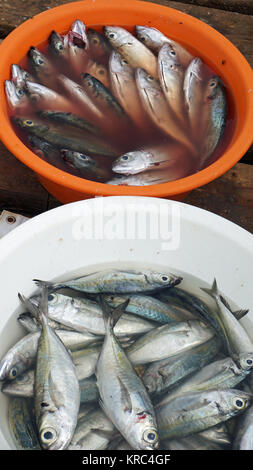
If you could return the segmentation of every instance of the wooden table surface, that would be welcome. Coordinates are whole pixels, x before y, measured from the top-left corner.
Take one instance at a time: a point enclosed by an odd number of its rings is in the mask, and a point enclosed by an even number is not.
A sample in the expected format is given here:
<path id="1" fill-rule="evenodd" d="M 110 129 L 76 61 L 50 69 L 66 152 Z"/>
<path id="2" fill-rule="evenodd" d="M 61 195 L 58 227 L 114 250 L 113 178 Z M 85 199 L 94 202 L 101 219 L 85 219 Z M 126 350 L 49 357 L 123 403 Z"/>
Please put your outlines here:
<path id="1" fill-rule="evenodd" d="M 253 151 L 251 147 L 238 164 L 225 174 L 213 182 L 191 192 L 183 202 L 203 208 L 222 216 L 236 223 L 253 234 Z M 158 3 L 174 8 L 198 18 L 216 29 L 231 41 L 241 51 L 252 67 L 253 63 L 253 0 L 185 0 L 184 2 L 163 0 L 153 0 L 153 3 Z M 22 214 L 31 217 L 62 204 L 55 199 L 42 187 L 34 173 L 19 161 L 0 143 L 0 211 L 4 209 Z M 11 0 L 0 0 L 0 39 L 4 38 L 16 27 L 27 19 L 43 11 L 68 2 L 68 0 Z"/>

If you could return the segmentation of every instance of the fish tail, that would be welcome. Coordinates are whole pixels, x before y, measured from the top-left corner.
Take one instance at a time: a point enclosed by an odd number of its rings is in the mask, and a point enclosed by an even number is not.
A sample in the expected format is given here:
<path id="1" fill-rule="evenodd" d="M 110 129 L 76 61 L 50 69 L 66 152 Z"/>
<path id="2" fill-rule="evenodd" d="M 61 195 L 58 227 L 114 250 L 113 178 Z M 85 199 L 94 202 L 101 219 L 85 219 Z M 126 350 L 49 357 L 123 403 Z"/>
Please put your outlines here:
<path id="1" fill-rule="evenodd" d="M 250 309 L 240 309 L 236 311 L 232 311 L 231 307 L 227 300 L 221 295 L 220 294 L 220 299 L 222 302 L 226 307 L 234 316 L 237 320 L 239 320 L 243 318 L 244 316 L 248 314 L 249 310 Z"/>
<path id="2" fill-rule="evenodd" d="M 51 291 L 51 292 L 65 287 L 65 285 L 63 284 L 56 284 L 49 281 L 45 281 L 37 279 L 33 279 L 33 280 L 37 286 L 41 288 L 41 289 L 46 288 L 49 290 L 47 291 Z"/>
<path id="3" fill-rule="evenodd" d="M 201 290 L 202 290 L 211 296 L 211 297 L 216 298 L 217 298 L 219 294 L 218 289 L 217 282 L 215 278 L 214 279 L 211 289 L 207 288 L 201 288 Z"/>
<path id="4" fill-rule="evenodd" d="M 32 301 L 23 295 L 24 294 L 18 293 L 18 297 L 21 302 L 29 312 L 32 316 L 38 319 L 39 315 L 38 307 L 33 303 L 31 302 Z"/>
<path id="5" fill-rule="evenodd" d="M 123 313 L 124 313 L 127 306 L 130 300 L 131 299 L 128 299 L 124 302 L 115 308 L 109 306 L 109 305 L 105 300 L 103 296 L 100 296 L 100 302 L 103 313 L 103 315 L 105 323 L 106 330 L 113 330 L 114 327 L 120 318 Z"/>

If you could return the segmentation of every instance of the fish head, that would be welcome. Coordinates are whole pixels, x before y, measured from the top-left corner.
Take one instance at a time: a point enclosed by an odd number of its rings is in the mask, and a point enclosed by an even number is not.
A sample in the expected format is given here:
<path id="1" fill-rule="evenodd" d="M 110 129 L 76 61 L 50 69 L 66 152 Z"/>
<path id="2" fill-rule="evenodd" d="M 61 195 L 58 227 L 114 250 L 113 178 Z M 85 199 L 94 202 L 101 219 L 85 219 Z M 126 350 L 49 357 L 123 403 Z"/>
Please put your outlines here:
<path id="1" fill-rule="evenodd" d="M 115 50 L 111 53 L 109 61 L 110 71 L 113 73 L 123 74 L 127 74 L 133 76 L 134 72 L 134 69 L 130 66 L 128 62 L 120 53 Z"/>
<path id="2" fill-rule="evenodd" d="M 147 73 L 144 69 L 140 68 L 136 68 L 136 81 L 138 86 L 141 91 L 145 91 L 145 90 L 155 95 L 157 92 L 161 93 L 161 88 L 159 83 L 154 77 Z"/>
<path id="3" fill-rule="evenodd" d="M 23 69 L 18 65 L 16 64 L 12 64 L 11 68 L 11 72 L 12 80 L 14 83 L 20 87 L 24 88 L 27 80 L 32 81 L 34 81 L 34 79 L 30 73 Z"/>
<path id="4" fill-rule="evenodd" d="M 221 81 L 219 77 L 215 75 L 208 80 L 208 81 L 205 92 L 204 101 L 208 102 L 212 102 L 216 97 L 220 86 L 221 86 Z"/>
<path id="5" fill-rule="evenodd" d="M 94 55 L 100 55 L 103 53 L 110 53 L 111 49 L 111 47 L 109 43 L 105 37 L 95 30 L 91 28 L 89 28 L 87 33 L 89 44 L 89 46 L 91 50 Z"/>
<path id="6" fill-rule="evenodd" d="M 86 168 L 88 169 L 96 166 L 96 161 L 89 156 L 82 153 L 81 152 L 73 151 L 66 149 L 62 149 L 61 152 L 61 156 L 65 162 L 74 167 L 75 168 Z"/>
<path id="7" fill-rule="evenodd" d="M 102 85 L 102 83 L 90 74 L 86 72 L 81 75 L 82 83 L 87 92 L 93 95 L 96 95 L 98 89 L 99 92 L 99 87 L 103 86 Z"/>
<path id="8" fill-rule="evenodd" d="M 50 450 L 62 450 L 66 448 L 71 439 L 73 431 L 72 425 L 63 410 L 56 408 L 52 410 L 50 407 L 50 410 L 44 412 L 40 415 L 38 425 L 38 430 L 40 442 L 43 449 Z M 46 406 L 51 406 L 46 403 L 42 403 L 41 405 L 45 411 Z"/>
<path id="9" fill-rule="evenodd" d="M 48 131 L 48 126 L 40 123 L 34 120 L 32 119 L 34 118 L 24 117 L 13 117 L 12 120 L 14 124 L 15 124 L 22 129 L 26 131 L 31 132 L 37 129 L 41 129 L 40 130 L 45 132 Z"/>
<path id="10" fill-rule="evenodd" d="M 108 79 L 105 81 L 109 83 L 107 68 L 104 65 L 99 63 L 95 61 L 92 61 L 90 60 L 87 66 L 87 70 L 88 69 L 90 74 L 102 82 L 106 80 L 104 79 Z"/>
<path id="11" fill-rule="evenodd" d="M 104 26 L 103 30 L 105 36 L 114 47 L 120 47 L 129 42 L 130 34 L 128 31 L 123 28 L 116 26 Z"/>
<path id="12" fill-rule="evenodd" d="M 34 102 L 44 99 L 52 98 L 52 99 L 56 98 L 56 95 L 54 91 L 39 83 L 27 81 L 26 83 L 26 87 L 27 93 L 30 99 Z"/>
<path id="13" fill-rule="evenodd" d="M 226 414 L 228 413 L 232 416 L 236 415 L 243 412 L 251 405 L 253 396 L 251 394 L 238 389 L 229 389 L 225 390 L 220 390 L 214 391 L 213 400 L 215 405 L 219 404 L 219 413 Z"/>
<path id="14" fill-rule="evenodd" d="M 253 350 L 251 354 L 251 352 L 245 353 L 241 353 L 236 361 L 239 365 L 241 369 L 246 370 L 252 370 L 253 368 Z"/>
<path id="15" fill-rule="evenodd" d="M 136 37 L 143 43 L 148 47 L 153 46 L 157 39 L 160 46 L 160 43 L 159 39 L 161 35 L 161 34 L 157 29 L 138 25 L 136 25 L 135 28 Z"/>
<path id="16" fill-rule="evenodd" d="M 52 70 L 52 67 L 49 61 L 44 54 L 39 51 L 36 47 L 33 46 L 29 48 L 28 55 L 28 59 L 32 66 L 35 68 L 36 72 L 42 71 L 43 69 L 43 73 L 45 73 L 50 74 Z"/>
<path id="17" fill-rule="evenodd" d="M 72 24 L 70 33 L 71 33 L 70 37 L 74 45 L 75 45 L 83 49 L 87 49 L 88 47 L 88 38 L 86 32 L 86 27 L 84 23 L 80 20 L 76 19 Z"/>
<path id="18" fill-rule="evenodd" d="M 53 30 L 50 35 L 49 38 L 49 45 L 50 49 L 56 56 L 61 57 L 66 57 L 68 52 L 67 49 L 66 45 L 66 41 L 64 41 L 64 39 L 60 34 Z"/>
<path id="19" fill-rule="evenodd" d="M 150 271 L 145 273 L 145 276 L 147 280 L 150 284 L 157 284 L 157 286 L 164 287 L 169 287 L 167 286 L 173 287 L 177 285 L 182 281 L 182 277 L 175 275 L 171 273 L 163 273 Z"/>
<path id="20" fill-rule="evenodd" d="M 158 448 L 159 444 L 159 438 L 155 423 L 155 419 L 149 411 L 143 410 L 145 411 L 141 410 L 135 414 L 135 419 L 132 424 L 132 435 L 136 443 L 136 449 L 145 450 L 153 450 Z"/>
<path id="21" fill-rule="evenodd" d="M 16 85 L 13 81 L 7 80 L 5 80 L 5 91 L 9 105 L 13 108 L 15 108 L 23 106 L 28 104 L 28 98 L 23 88 L 18 85 Z"/>
<path id="22" fill-rule="evenodd" d="M 136 172 L 146 168 L 146 153 L 143 151 L 132 151 L 134 152 L 129 152 L 119 157 L 114 161 L 112 166 L 112 170 L 117 173 L 128 174 L 132 174 Z"/>
<path id="23" fill-rule="evenodd" d="M 159 52 L 158 59 L 162 67 L 166 67 L 167 70 L 173 72 L 177 72 L 182 71 L 183 74 L 183 68 L 176 50 L 171 44 L 167 43 L 164 43 Z"/>

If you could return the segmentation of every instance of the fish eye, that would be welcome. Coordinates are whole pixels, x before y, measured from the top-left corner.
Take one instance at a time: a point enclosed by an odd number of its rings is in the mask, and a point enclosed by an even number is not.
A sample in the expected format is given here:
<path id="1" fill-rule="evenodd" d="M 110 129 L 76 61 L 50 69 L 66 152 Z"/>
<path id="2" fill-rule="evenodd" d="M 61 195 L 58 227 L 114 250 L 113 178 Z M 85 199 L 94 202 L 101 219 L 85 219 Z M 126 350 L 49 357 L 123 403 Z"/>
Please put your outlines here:
<path id="1" fill-rule="evenodd" d="M 109 35 L 109 39 L 110 38 L 112 39 L 116 37 L 116 34 L 114 33 L 110 33 Z"/>
<path id="2" fill-rule="evenodd" d="M 33 126 L 33 121 L 29 120 L 25 120 L 24 123 L 28 126 Z"/>
<path id="3" fill-rule="evenodd" d="M 170 50 L 170 55 L 175 56 L 176 54 L 174 50 Z"/>
<path id="4" fill-rule="evenodd" d="M 88 80 L 87 83 L 88 86 L 91 87 L 93 86 L 93 84 L 91 80 Z"/>
<path id="5" fill-rule="evenodd" d="M 43 59 L 39 58 L 38 60 L 38 64 L 41 65 L 45 64 L 44 63 Z"/>
<path id="6" fill-rule="evenodd" d="M 153 81 L 154 79 L 154 77 L 153 77 L 150 75 L 147 77 L 149 81 Z"/>
<path id="7" fill-rule="evenodd" d="M 103 69 L 101 69 L 97 72 L 101 75 L 105 75 L 103 74 L 105 73 Z"/>
<path id="8" fill-rule="evenodd" d="M 92 44 L 96 44 L 95 45 L 99 43 L 97 42 L 99 42 L 97 38 L 93 38 L 92 42 L 94 43 Z"/>
<path id="9" fill-rule="evenodd" d="M 59 50 L 63 50 L 64 49 L 62 44 L 60 44 L 62 43 L 58 44 L 58 48 Z"/>
<path id="10" fill-rule="evenodd" d="M 57 294 L 52 294 L 52 293 L 48 295 L 48 301 L 52 303 L 55 302 L 53 303 L 57 302 Z"/>
<path id="11" fill-rule="evenodd" d="M 142 36 L 140 38 L 141 41 L 145 41 L 146 39 L 146 37 Z"/>
<path id="12" fill-rule="evenodd" d="M 23 90 L 21 89 L 17 89 L 17 93 L 19 96 L 23 96 L 24 94 Z"/>
<path id="13" fill-rule="evenodd" d="M 251 366 L 253 364 L 253 360 L 251 359 L 247 359 L 246 361 L 247 365 Z"/>
<path id="14" fill-rule="evenodd" d="M 167 282 L 169 280 L 168 276 L 164 275 L 163 276 L 162 274 L 161 279 L 163 282 Z"/>
<path id="15" fill-rule="evenodd" d="M 9 379 L 11 380 L 15 379 L 18 373 L 18 368 L 16 367 L 14 367 L 10 370 L 9 375 Z"/>
<path id="16" fill-rule="evenodd" d="M 212 87 L 216 86 L 216 82 L 214 81 L 210 83 L 210 87 Z"/>
<path id="17" fill-rule="evenodd" d="M 129 159 L 130 158 L 126 155 L 125 155 L 121 157 L 123 161 L 124 160 L 125 161 Z"/>
<path id="18" fill-rule="evenodd" d="M 234 402 L 234 407 L 239 410 L 241 410 L 245 407 L 246 403 L 246 401 L 240 398 L 235 398 L 233 402 Z"/>
<path id="19" fill-rule="evenodd" d="M 80 158 L 84 160 L 87 160 L 89 158 L 87 156 L 83 154 L 79 154 Z"/>
<path id="20" fill-rule="evenodd" d="M 122 59 L 122 63 L 128 65 L 128 61 L 126 59 Z"/>
<path id="21" fill-rule="evenodd" d="M 57 435 L 56 431 L 52 428 L 45 428 L 45 429 L 41 431 L 40 435 L 42 443 L 49 444 L 55 441 L 57 436 Z"/>
<path id="22" fill-rule="evenodd" d="M 157 432 L 153 429 L 152 429 L 145 431 L 143 434 L 143 440 L 147 442 L 152 444 L 156 442 L 158 440 L 158 436 Z"/>

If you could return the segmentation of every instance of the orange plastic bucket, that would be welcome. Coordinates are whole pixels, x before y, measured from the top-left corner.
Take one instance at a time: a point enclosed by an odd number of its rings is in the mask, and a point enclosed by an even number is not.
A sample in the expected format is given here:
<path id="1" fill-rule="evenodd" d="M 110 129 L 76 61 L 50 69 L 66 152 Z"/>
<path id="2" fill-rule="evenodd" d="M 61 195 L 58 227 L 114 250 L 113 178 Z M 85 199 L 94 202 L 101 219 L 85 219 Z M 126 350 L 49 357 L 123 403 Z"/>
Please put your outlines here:
<path id="1" fill-rule="evenodd" d="M 215 179 L 224 173 L 240 160 L 252 143 L 253 103 L 253 74 L 250 66 L 244 57 L 234 45 L 215 30 L 204 23 L 188 15 L 164 6 L 132 0 L 125 2 L 120 2 L 112 0 L 87 0 L 63 5 L 44 12 L 25 22 L 11 33 L 2 43 L 0 49 L 0 137 L 4 144 L 17 158 L 34 171 L 45 188 L 60 201 L 65 203 L 96 196 L 132 195 L 162 197 L 180 200 L 189 192 Z M 154 26 L 173 39 L 177 40 L 190 49 L 195 55 L 199 55 L 223 80 L 229 91 L 236 117 L 235 127 L 227 146 L 219 159 L 206 168 L 195 174 L 179 180 L 162 184 L 142 187 L 115 186 L 94 182 L 73 176 L 54 167 L 41 159 L 24 145 L 15 133 L 9 119 L 3 81 L 10 78 L 10 68 L 12 63 L 18 63 L 26 54 L 30 46 L 35 46 L 46 40 L 53 29 L 59 32 L 66 31 L 75 19 L 81 19 L 87 26 L 102 25 L 117 25 L 126 27 L 131 31 L 136 24 Z"/>

